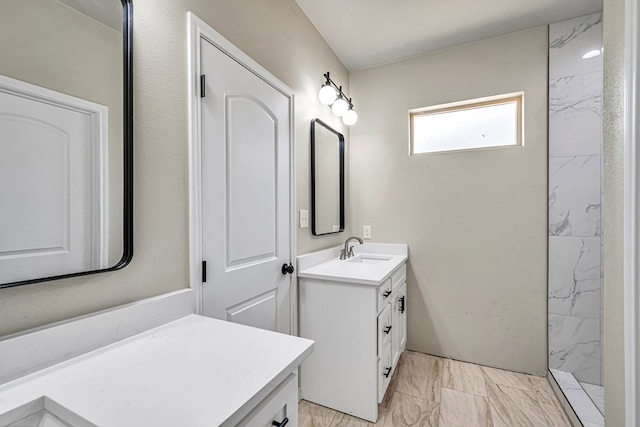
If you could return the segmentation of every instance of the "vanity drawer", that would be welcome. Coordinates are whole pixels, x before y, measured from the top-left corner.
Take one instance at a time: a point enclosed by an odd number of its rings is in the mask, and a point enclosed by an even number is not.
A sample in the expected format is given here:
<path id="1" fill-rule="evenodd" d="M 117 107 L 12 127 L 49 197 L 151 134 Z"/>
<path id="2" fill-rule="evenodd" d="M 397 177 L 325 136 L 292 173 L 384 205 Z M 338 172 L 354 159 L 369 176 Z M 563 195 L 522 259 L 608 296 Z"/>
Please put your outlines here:
<path id="1" fill-rule="evenodd" d="M 378 339 L 378 355 L 382 355 L 385 347 L 391 343 L 392 331 L 392 308 L 390 304 L 387 305 L 378 317 L 377 322 L 378 329 L 377 333 Z"/>
<path id="2" fill-rule="evenodd" d="M 377 311 L 380 312 L 384 307 L 387 303 L 391 301 L 391 278 L 388 278 L 383 284 L 379 286 L 377 290 L 378 294 L 377 299 Z"/>
<path id="3" fill-rule="evenodd" d="M 393 291 L 394 293 L 401 284 L 406 282 L 406 264 L 403 263 L 396 271 L 392 274 L 391 279 Z"/>
<path id="4" fill-rule="evenodd" d="M 378 361 L 378 403 L 382 402 L 386 391 L 391 380 L 393 374 L 392 357 L 391 344 L 384 346 L 382 356 Z"/>
<path id="5" fill-rule="evenodd" d="M 288 419 L 287 425 L 294 426 L 298 426 L 298 386 L 297 375 L 294 373 L 288 377 L 270 394 L 263 400 L 244 418 L 236 426 L 259 427 L 263 427 L 272 426 L 274 422 L 281 423 L 286 419 Z"/>

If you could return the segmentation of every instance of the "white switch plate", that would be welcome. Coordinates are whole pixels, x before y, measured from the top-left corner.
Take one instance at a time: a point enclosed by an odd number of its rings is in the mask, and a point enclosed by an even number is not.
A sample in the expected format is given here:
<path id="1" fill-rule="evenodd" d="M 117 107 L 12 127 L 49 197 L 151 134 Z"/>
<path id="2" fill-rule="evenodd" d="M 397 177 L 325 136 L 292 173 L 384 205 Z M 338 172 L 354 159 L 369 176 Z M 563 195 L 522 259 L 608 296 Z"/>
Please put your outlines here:
<path id="1" fill-rule="evenodd" d="M 363 227 L 363 238 L 366 239 L 371 239 L 372 237 L 371 225 L 366 225 L 364 226 Z"/>
<path id="2" fill-rule="evenodd" d="M 299 213 L 299 227 L 302 228 L 308 228 L 309 226 L 309 211 L 307 210 L 300 210 Z"/>

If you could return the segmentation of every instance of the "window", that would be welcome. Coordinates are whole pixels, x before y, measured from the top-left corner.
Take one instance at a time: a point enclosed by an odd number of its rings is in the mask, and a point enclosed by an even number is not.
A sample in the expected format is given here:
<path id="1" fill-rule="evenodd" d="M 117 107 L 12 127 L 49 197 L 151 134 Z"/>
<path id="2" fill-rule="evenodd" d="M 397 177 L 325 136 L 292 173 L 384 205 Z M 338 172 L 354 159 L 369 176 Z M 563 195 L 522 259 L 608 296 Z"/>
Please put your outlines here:
<path id="1" fill-rule="evenodd" d="M 487 98 L 477 99 L 455 103 L 410 110 L 410 154 L 416 154 L 522 145 L 522 109 L 523 93 L 516 93 Z"/>

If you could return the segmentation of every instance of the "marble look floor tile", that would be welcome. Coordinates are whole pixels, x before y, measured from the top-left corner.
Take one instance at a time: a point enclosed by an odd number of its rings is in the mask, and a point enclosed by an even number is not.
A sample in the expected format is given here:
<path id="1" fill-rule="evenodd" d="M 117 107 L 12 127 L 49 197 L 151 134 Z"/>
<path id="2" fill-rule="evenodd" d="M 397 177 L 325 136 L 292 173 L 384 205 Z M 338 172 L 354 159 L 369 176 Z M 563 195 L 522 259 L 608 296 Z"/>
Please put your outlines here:
<path id="1" fill-rule="evenodd" d="M 332 421 L 339 412 L 304 400 L 300 400 L 298 408 L 299 427 L 329 427 Z"/>
<path id="2" fill-rule="evenodd" d="M 377 423 L 372 423 L 362 419 L 351 416 L 347 414 L 339 413 L 333 420 L 330 427 L 372 427 L 377 425 Z"/>
<path id="3" fill-rule="evenodd" d="M 530 377 L 529 379 L 536 394 L 536 398 L 549 425 L 555 427 L 572 427 L 560 403 L 557 399 L 546 378 Z"/>
<path id="4" fill-rule="evenodd" d="M 305 401 L 300 401 L 299 412 L 299 425 L 303 427 L 311 426 L 324 427 L 371 427 L 375 426 L 390 427 L 414 426 L 429 427 L 435 426 L 472 427 L 478 426 L 487 427 L 569 427 L 568 421 L 546 379 L 422 354 L 414 352 L 405 352 L 401 358 L 383 401 L 379 406 L 379 416 L 377 422 L 373 423 Z M 404 390 L 424 395 L 427 389 L 434 399 L 426 399 L 401 391 L 404 377 Z M 481 395 L 444 387 L 445 382 L 467 390 L 473 390 Z M 478 371 L 483 381 L 484 393 L 479 388 Z M 430 386 L 420 385 L 420 381 L 414 378 L 423 378 Z M 452 368 L 444 370 L 450 362 Z M 414 377 L 410 382 L 405 377 Z"/>
<path id="5" fill-rule="evenodd" d="M 602 88 L 603 80 L 602 71 L 593 73 L 559 78 L 550 80 L 549 85 L 549 157 L 564 157 L 582 155 L 600 155 L 602 143 Z"/>
<path id="6" fill-rule="evenodd" d="M 549 313 L 575 316 L 586 318 L 601 318 L 601 237 L 550 236 L 549 241 Z"/>
<path id="7" fill-rule="evenodd" d="M 596 383 L 600 382 L 600 319 L 592 319 L 552 314 L 548 315 L 549 326 L 549 368 L 573 373 L 578 380 L 583 382 Z"/>
<path id="8" fill-rule="evenodd" d="M 511 426 L 536 427 L 546 427 L 548 424 L 537 401 L 535 392 L 496 384 L 490 381 L 487 382 L 488 401 L 491 406 L 491 414 L 496 424 Z"/>
<path id="9" fill-rule="evenodd" d="M 481 368 L 484 375 L 486 383 L 492 382 L 494 384 L 507 386 L 513 388 L 525 390 L 533 390 L 529 381 L 530 375 L 483 366 Z"/>
<path id="10" fill-rule="evenodd" d="M 397 392 L 393 392 L 390 401 L 390 405 L 383 417 L 379 418 L 377 426 L 392 427 L 410 426 L 433 427 L 438 427 L 439 404 L 437 402 L 429 401 Z"/>
<path id="11" fill-rule="evenodd" d="M 439 402 L 442 377 L 443 359 L 416 352 L 406 351 L 403 355 L 402 362 L 398 367 L 398 379 L 393 390 L 430 401 Z"/>
<path id="12" fill-rule="evenodd" d="M 441 397 L 439 419 L 439 427 L 493 427 L 489 406 L 485 397 L 450 389 L 441 388 Z"/>
<path id="13" fill-rule="evenodd" d="M 550 79 L 575 75 L 602 70 L 602 55 L 587 59 L 581 59 L 585 52 L 602 48 L 602 13 L 597 13 L 549 25 L 549 75 Z"/>
<path id="14" fill-rule="evenodd" d="M 455 390 L 474 394 L 482 396 L 486 396 L 486 389 L 484 376 L 482 370 L 478 365 L 447 359 L 443 365 L 443 374 L 442 387 Z"/>
<path id="15" fill-rule="evenodd" d="M 549 158 L 549 236 L 599 236 L 601 229 L 601 197 L 600 186 L 601 176 L 600 171 L 601 167 L 599 155 L 554 158 Z"/>

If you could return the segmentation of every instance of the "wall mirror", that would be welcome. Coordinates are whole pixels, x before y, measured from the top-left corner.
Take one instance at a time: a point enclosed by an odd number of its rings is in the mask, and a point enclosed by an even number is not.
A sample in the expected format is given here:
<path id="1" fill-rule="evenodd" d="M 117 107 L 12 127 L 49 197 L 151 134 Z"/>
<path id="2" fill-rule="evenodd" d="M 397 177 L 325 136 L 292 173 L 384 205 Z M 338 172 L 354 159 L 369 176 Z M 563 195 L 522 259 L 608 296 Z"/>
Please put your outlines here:
<path id="1" fill-rule="evenodd" d="M 345 222 L 344 215 L 344 136 L 320 120 L 315 118 L 311 123 L 311 181 L 312 231 L 313 235 L 322 235 L 340 232 L 344 231 Z"/>
<path id="2" fill-rule="evenodd" d="M 0 288 L 120 269 L 128 264 L 133 255 L 132 228 L 133 175 L 132 142 L 132 0 L 1 0 L 0 5 Z"/>

